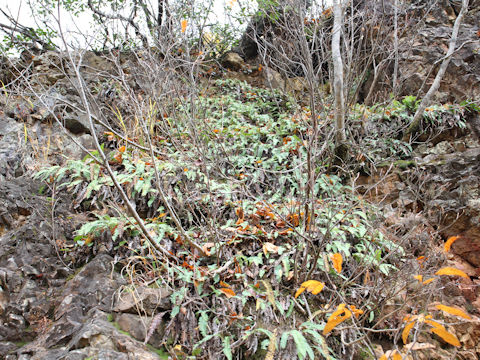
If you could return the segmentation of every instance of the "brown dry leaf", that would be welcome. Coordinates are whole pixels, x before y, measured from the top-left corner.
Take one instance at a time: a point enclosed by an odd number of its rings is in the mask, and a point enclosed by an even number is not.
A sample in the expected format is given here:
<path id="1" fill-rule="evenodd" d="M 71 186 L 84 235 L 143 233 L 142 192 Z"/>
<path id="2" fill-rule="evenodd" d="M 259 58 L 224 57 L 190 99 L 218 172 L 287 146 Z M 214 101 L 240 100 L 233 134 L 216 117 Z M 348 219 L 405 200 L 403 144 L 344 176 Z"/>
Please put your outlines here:
<path id="1" fill-rule="evenodd" d="M 452 267 L 444 267 L 436 272 L 435 274 L 438 275 L 445 275 L 460 276 L 465 278 L 469 278 L 469 276 L 467 274 L 460 270 Z"/>
<path id="2" fill-rule="evenodd" d="M 454 307 L 447 306 L 442 304 L 438 304 L 437 306 L 436 304 L 436 308 L 445 312 L 449 314 L 461 317 L 466 319 L 471 320 L 471 317 L 462 310 Z"/>
<path id="3" fill-rule="evenodd" d="M 266 256 L 268 253 L 272 253 L 274 254 L 278 253 L 279 247 L 275 245 L 274 244 L 269 242 L 265 242 L 263 245 L 263 251 Z"/>
<path id="4" fill-rule="evenodd" d="M 444 248 L 445 252 L 448 252 L 450 249 L 453 243 L 461 237 L 459 236 L 453 236 L 449 238 L 448 239 L 446 243 L 445 241 Z"/>
<path id="5" fill-rule="evenodd" d="M 235 212 L 238 218 L 238 220 L 242 220 L 241 221 L 240 223 L 244 221 L 244 212 L 242 207 L 239 207 L 235 209 Z"/>
<path id="6" fill-rule="evenodd" d="M 289 229 L 285 229 L 278 232 L 278 234 L 284 236 L 284 235 L 288 235 L 288 233 L 293 232 L 293 229 L 291 228 L 287 228 Z"/>
<path id="7" fill-rule="evenodd" d="M 274 357 L 276 349 L 277 341 L 277 335 L 278 329 L 275 329 L 270 337 L 270 341 L 268 346 L 266 355 L 264 359 L 265 360 L 274 360 L 275 357 Z"/>
<path id="8" fill-rule="evenodd" d="M 269 301 L 273 307 L 274 308 L 276 308 L 275 296 L 271 285 L 269 281 L 267 280 L 261 280 L 261 281 L 264 286 L 266 290 L 268 302 Z"/>
<path id="9" fill-rule="evenodd" d="M 211 242 L 208 242 L 204 244 L 203 243 L 202 250 L 206 256 L 210 256 L 211 254 L 209 249 L 215 246 L 215 243 Z"/>
<path id="10" fill-rule="evenodd" d="M 336 253 L 330 256 L 333 264 L 333 266 L 338 273 L 340 273 L 342 270 L 343 257 L 342 256 L 340 253 Z"/>
<path id="11" fill-rule="evenodd" d="M 411 342 L 413 343 L 406 344 L 403 349 L 407 350 L 408 351 L 414 351 L 423 350 L 434 349 L 437 347 L 433 344 L 429 343 L 425 343 Z"/>
<path id="12" fill-rule="evenodd" d="M 226 295 L 228 299 L 229 298 L 234 297 L 236 295 L 234 291 L 232 289 L 226 288 L 220 288 L 220 291 Z"/>

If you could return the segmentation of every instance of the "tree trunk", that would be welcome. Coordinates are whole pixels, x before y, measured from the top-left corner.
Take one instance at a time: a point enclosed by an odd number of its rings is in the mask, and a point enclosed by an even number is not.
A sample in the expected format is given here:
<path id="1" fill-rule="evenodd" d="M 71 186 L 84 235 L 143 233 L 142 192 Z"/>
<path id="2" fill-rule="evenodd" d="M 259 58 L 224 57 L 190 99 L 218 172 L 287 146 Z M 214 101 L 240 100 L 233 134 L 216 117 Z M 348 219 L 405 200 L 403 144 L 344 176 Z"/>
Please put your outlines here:
<path id="1" fill-rule="evenodd" d="M 334 80 L 333 81 L 333 86 L 335 102 L 335 122 L 336 130 L 335 134 L 336 146 L 337 148 L 343 144 L 346 140 L 345 127 L 345 102 L 344 98 L 343 71 L 343 64 L 340 43 L 342 27 L 342 4 L 337 0 L 335 0 L 333 6 L 334 16 L 334 20 L 332 40 L 332 57 L 334 70 L 333 73 Z"/>

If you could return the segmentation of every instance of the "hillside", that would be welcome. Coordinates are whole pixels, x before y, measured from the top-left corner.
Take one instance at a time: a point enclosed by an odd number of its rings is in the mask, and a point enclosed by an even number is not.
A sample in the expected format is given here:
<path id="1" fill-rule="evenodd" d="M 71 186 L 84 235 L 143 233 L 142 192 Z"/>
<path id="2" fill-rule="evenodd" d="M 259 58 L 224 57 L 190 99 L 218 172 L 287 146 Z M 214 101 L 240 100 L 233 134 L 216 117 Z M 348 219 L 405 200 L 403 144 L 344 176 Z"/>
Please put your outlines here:
<path id="1" fill-rule="evenodd" d="M 180 46 L 161 53 L 158 49 L 49 51 L 2 59 L 0 101 L 0 354 L 4 359 L 365 359 L 479 359 L 480 327 L 480 110 L 477 66 L 480 62 L 478 27 L 472 20 L 480 7 L 473 3 L 459 35 L 466 43 L 453 56 L 440 89 L 421 115 L 420 129 L 412 133 L 407 132 L 426 92 L 418 83 L 430 84 L 434 76 L 424 70 L 432 59 L 418 50 L 414 58 L 402 52 L 397 96 L 389 92 L 390 68 L 380 66 L 376 77 L 364 76 L 362 86 L 346 88 L 345 113 L 346 151 L 339 155 L 337 144 L 337 109 L 331 82 L 309 78 L 307 73 L 290 76 L 258 54 L 249 57 L 230 50 L 218 57 Z M 436 18 L 451 30 L 455 17 L 444 9 Z M 415 81 L 405 75 L 420 63 L 424 65 Z M 429 47 L 435 55 L 444 44 L 444 36 Z M 423 31 L 437 27 L 431 18 Z"/>

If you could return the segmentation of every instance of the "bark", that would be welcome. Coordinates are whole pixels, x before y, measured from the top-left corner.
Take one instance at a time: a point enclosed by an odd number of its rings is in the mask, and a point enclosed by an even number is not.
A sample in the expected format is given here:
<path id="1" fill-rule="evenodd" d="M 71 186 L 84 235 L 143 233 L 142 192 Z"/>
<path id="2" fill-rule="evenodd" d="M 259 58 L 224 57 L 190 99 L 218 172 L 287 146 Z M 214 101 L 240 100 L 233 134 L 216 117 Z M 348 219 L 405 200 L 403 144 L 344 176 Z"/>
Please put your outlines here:
<path id="1" fill-rule="evenodd" d="M 335 102 L 335 121 L 336 129 L 335 138 L 337 147 L 344 143 L 346 141 L 345 126 L 345 101 L 344 97 L 343 72 L 343 64 L 340 45 L 342 26 L 342 4 L 337 0 L 335 0 L 333 6 L 334 16 L 334 20 L 332 40 L 332 57 L 334 69 L 334 76 L 333 86 Z"/>

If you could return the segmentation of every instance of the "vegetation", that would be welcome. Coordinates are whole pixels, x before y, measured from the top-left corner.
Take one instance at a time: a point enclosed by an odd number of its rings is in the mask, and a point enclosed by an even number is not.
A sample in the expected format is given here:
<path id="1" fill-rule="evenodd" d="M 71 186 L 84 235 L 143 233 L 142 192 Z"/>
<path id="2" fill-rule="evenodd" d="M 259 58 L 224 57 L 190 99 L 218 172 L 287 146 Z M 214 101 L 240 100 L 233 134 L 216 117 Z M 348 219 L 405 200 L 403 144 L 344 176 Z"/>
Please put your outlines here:
<path id="1" fill-rule="evenodd" d="M 374 67 L 374 60 L 347 51 L 348 33 L 355 34 L 353 15 L 335 1 L 335 35 L 332 40 L 325 29 L 331 19 L 332 9 L 305 8 L 305 14 L 284 2 L 259 2 L 257 14 L 266 9 L 283 10 L 261 17 L 265 32 L 256 39 L 257 63 L 244 64 L 235 72 L 223 69 L 220 58 L 228 48 L 242 45 L 236 23 L 259 27 L 258 16 L 250 19 L 248 10 L 231 1 L 233 24 L 206 25 L 212 3 L 159 2 L 156 10 L 144 1 L 68 1 L 54 2 L 42 0 L 39 15 L 49 18 L 57 5 L 74 14 L 91 11 L 104 34 L 93 43 L 113 67 L 90 77 L 60 29 L 29 30 L 5 39 L 4 48 L 23 50 L 33 43 L 65 47 L 69 56 L 61 71 L 77 79 L 77 106 L 88 119 L 88 128 L 96 144 L 83 159 L 70 159 L 43 167 L 34 176 L 47 184 L 46 195 L 63 190 L 72 195 L 72 209 L 89 215 L 73 236 L 74 248 L 64 252 L 96 252 L 102 245 L 117 255 L 118 265 L 132 284 L 169 289 L 171 311 L 154 315 L 146 343 L 161 320 L 167 325 L 162 344 L 172 357 L 188 359 L 236 358 L 293 359 L 400 358 L 416 352 L 412 344 L 421 341 L 461 347 L 454 325 L 471 317 L 464 310 L 441 303 L 435 294 L 448 276 L 469 277 L 461 270 L 432 263 L 424 267 L 426 249 L 410 245 L 408 230 L 387 231 L 383 224 L 387 210 L 373 200 L 372 188 L 357 186 L 359 176 L 390 175 L 392 168 L 416 167 L 412 154 L 420 142 L 434 139 L 448 129 L 464 130 L 466 113 L 478 111 L 476 103 L 427 105 L 415 96 L 398 97 L 393 91 L 390 102 L 370 105 L 357 103 L 366 69 Z M 301 72 L 302 93 L 265 85 L 273 68 L 286 80 Z M 293 37 L 293 49 L 277 45 L 268 31 L 282 30 Z M 379 355 L 374 352 L 377 339 L 389 339 L 391 350 Z M 421 111 L 422 134 L 405 133 Z M 122 24 L 125 30 L 112 33 L 107 20 Z M 352 36 L 352 45 L 381 54 Z M 128 66 L 121 62 L 118 49 L 134 58 Z M 335 85 L 331 96 L 320 89 L 328 80 Z M 329 58 L 324 64 L 317 55 L 324 50 Z M 63 125 L 52 104 L 51 117 Z M 445 254 L 456 239 L 450 238 L 445 245 Z M 335 63 L 335 76 L 326 75 Z M 74 107 L 65 99 L 65 109 Z"/>

